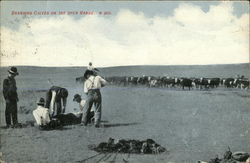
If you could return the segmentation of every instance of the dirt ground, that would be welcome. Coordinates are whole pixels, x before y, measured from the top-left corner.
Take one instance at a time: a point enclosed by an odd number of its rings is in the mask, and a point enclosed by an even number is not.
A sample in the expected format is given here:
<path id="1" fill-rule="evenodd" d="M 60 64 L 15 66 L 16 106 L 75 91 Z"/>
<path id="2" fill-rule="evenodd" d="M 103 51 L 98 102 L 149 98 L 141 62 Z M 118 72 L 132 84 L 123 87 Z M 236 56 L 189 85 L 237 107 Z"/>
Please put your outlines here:
<path id="1" fill-rule="evenodd" d="M 102 90 L 103 104 L 102 127 L 97 129 L 92 126 L 85 127 L 77 125 L 71 126 L 67 126 L 60 130 L 46 131 L 41 131 L 36 127 L 29 127 L 17 129 L 0 129 L 1 142 L 0 155 L 4 161 L 21 163 L 34 162 L 56 163 L 63 162 L 76 162 L 97 154 L 97 153 L 88 149 L 88 145 L 95 144 L 105 141 L 107 141 L 110 136 L 116 140 L 121 139 L 137 139 L 141 140 L 149 138 L 154 140 L 169 151 L 158 155 L 147 155 L 123 154 L 111 155 L 106 161 L 124 162 L 123 159 L 127 160 L 131 163 L 176 162 L 195 162 L 198 160 L 208 161 L 217 155 L 222 156 L 225 151 L 230 147 L 232 151 L 250 151 L 250 130 L 249 126 L 250 122 L 250 94 L 249 90 L 232 89 L 219 88 L 211 90 L 190 90 L 172 89 L 168 88 L 164 89 L 154 88 L 132 87 L 128 88 L 122 87 L 107 86 Z M 25 89 L 22 87 L 19 91 L 19 122 L 34 121 L 32 114 L 32 110 L 36 109 L 36 100 L 41 97 L 45 97 L 45 91 L 38 89 Z M 73 79 L 64 84 L 69 91 L 67 112 L 72 112 L 74 108 L 78 108 L 78 104 L 72 102 L 75 93 L 82 93 L 82 84 L 76 84 Z M 1 98 L 0 108 L 1 126 L 5 126 L 4 111 L 5 104 Z M 39 83 L 39 78 L 37 77 L 30 81 L 26 78 L 20 78 L 16 80 L 21 88 L 22 83 L 29 82 Z M 105 155 L 100 155 L 86 162 L 98 162 Z"/>

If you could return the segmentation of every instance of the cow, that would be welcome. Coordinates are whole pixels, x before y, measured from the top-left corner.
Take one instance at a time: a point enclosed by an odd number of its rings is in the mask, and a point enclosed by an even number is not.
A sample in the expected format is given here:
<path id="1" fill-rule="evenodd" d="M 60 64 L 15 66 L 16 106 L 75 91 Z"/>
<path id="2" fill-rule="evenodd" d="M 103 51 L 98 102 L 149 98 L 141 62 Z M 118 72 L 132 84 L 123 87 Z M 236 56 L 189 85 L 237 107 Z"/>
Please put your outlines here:
<path id="1" fill-rule="evenodd" d="M 240 80 L 242 79 L 238 78 L 237 79 L 236 77 L 232 83 L 232 87 L 236 88 L 240 88 Z"/>
<path id="2" fill-rule="evenodd" d="M 137 77 L 131 76 L 126 79 L 127 85 L 137 85 Z"/>
<path id="3" fill-rule="evenodd" d="M 181 86 L 184 91 L 185 86 L 186 87 L 190 88 L 189 89 L 189 91 L 192 86 L 192 82 L 193 83 L 191 79 L 185 78 L 181 78 L 180 81 Z"/>
<path id="4" fill-rule="evenodd" d="M 240 79 L 239 84 L 240 82 L 240 88 L 243 89 L 248 89 L 250 87 L 249 80 L 247 79 Z"/>
<path id="5" fill-rule="evenodd" d="M 174 79 L 174 87 L 177 86 L 181 85 L 180 84 L 180 79 L 176 77 Z"/>
<path id="6" fill-rule="evenodd" d="M 105 77 L 105 80 L 109 82 L 108 83 L 112 85 L 116 85 L 120 86 L 120 85 L 124 84 L 125 80 L 125 77 L 121 76 L 112 76 L 110 77 Z"/>
<path id="7" fill-rule="evenodd" d="M 196 78 L 193 78 L 192 80 L 194 84 L 194 86 L 197 88 L 195 89 L 199 88 L 200 84 L 200 79 Z"/>
<path id="8" fill-rule="evenodd" d="M 200 78 L 200 82 L 199 83 L 200 89 L 204 88 L 202 87 L 203 85 L 206 90 L 209 86 L 208 79 L 206 78 L 202 78 L 204 77 Z"/>
<path id="9" fill-rule="evenodd" d="M 126 77 L 122 76 L 118 76 L 120 77 L 116 77 L 116 84 L 120 86 L 126 86 L 125 82 L 126 84 Z"/>
<path id="10" fill-rule="evenodd" d="M 165 77 L 161 79 L 163 87 L 174 87 L 175 85 L 175 79 L 173 78 L 167 77 Z"/>
<path id="11" fill-rule="evenodd" d="M 220 83 L 221 85 L 225 86 L 225 84 L 226 78 L 221 78 Z"/>
<path id="12" fill-rule="evenodd" d="M 235 80 L 234 78 L 226 78 L 224 84 L 225 87 L 228 88 L 232 88 L 233 86 L 233 84 Z"/>
<path id="13" fill-rule="evenodd" d="M 144 75 L 142 77 L 138 77 L 137 82 L 139 84 L 144 85 L 148 85 L 149 81 L 149 77 Z"/>
<path id="14" fill-rule="evenodd" d="M 151 88 L 152 87 L 156 87 L 158 83 L 158 80 L 156 79 L 152 79 L 150 82 L 149 87 Z"/>
<path id="15" fill-rule="evenodd" d="M 151 78 L 154 78 L 151 76 L 145 76 L 145 85 L 148 86 L 149 86 Z"/>
<path id="16" fill-rule="evenodd" d="M 209 80 L 208 78 L 208 83 L 210 88 L 215 88 L 216 87 L 217 88 L 219 86 L 220 82 L 220 78 L 210 78 Z"/>
<path id="17" fill-rule="evenodd" d="M 112 77 L 106 77 L 105 80 L 109 82 L 107 83 L 110 83 L 112 85 L 116 85 L 116 80 L 117 82 L 116 77 L 110 76 Z"/>
<path id="18" fill-rule="evenodd" d="M 165 88 L 163 87 L 168 87 L 168 82 L 167 84 L 168 77 L 162 76 L 164 77 L 159 77 L 158 81 L 159 85 L 159 86 Z"/>
<path id="19" fill-rule="evenodd" d="M 156 77 L 152 76 L 150 76 L 149 81 L 149 85 L 150 89 L 152 87 L 157 87 L 159 85 L 159 81 Z"/>

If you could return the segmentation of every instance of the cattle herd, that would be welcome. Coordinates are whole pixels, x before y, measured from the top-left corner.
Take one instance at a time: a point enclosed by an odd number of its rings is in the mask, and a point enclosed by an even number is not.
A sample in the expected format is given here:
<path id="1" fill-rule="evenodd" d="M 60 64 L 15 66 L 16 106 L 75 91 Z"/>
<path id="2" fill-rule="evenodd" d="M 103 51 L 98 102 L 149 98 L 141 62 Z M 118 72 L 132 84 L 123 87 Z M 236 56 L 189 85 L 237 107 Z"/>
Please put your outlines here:
<path id="1" fill-rule="evenodd" d="M 217 78 L 219 77 L 211 78 L 204 78 L 206 77 L 197 78 L 191 77 L 193 78 L 179 77 L 159 76 L 160 77 L 150 76 L 144 76 L 144 75 L 140 77 L 136 76 L 112 76 L 104 78 L 109 82 L 110 85 L 123 86 L 143 86 L 151 88 L 153 87 L 160 88 L 180 88 L 184 89 L 188 88 L 190 91 L 191 87 L 193 89 L 203 89 L 216 88 L 220 86 L 227 88 L 232 88 L 249 89 L 249 79 L 244 77 L 244 76 L 233 78 Z M 79 77 L 75 79 L 78 82 L 82 82 L 84 81 L 83 77 Z"/>

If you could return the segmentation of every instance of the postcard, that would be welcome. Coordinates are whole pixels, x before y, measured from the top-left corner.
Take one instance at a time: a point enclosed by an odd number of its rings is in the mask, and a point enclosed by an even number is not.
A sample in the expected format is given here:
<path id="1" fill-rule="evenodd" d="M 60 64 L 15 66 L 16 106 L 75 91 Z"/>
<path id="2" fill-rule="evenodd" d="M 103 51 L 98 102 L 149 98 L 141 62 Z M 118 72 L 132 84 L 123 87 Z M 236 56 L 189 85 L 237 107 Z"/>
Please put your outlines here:
<path id="1" fill-rule="evenodd" d="M 0 163 L 34 163 L 38 162 L 51 163 L 81 163 L 85 162 L 112 163 L 194 163 L 213 163 L 250 162 L 250 91 L 249 81 L 250 77 L 249 58 L 249 1 L 244 1 L 1 1 L 1 41 L 0 70 L 1 77 L 0 110 Z"/>

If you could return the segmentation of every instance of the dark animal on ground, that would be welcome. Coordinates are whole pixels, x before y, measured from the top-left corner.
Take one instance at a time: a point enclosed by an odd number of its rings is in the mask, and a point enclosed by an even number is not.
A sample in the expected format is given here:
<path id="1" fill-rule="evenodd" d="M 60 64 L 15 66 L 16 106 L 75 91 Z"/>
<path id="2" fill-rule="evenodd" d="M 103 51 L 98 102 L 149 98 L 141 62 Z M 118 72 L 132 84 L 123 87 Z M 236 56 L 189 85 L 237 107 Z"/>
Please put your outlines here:
<path id="1" fill-rule="evenodd" d="M 142 141 L 138 140 L 128 140 L 122 139 L 115 143 L 113 138 L 108 138 L 110 139 L 106 142 L 101 142 L 101 143 L 97 145 L 89 146 L 90 149 L 101 153 L 108 153 L 106 152 L 113 153 L 123 153 L 146 154 L 158 154 L 166 151 L 166 149 L 158 144 L 153 140 L 151 139 L 147 139 Z"/>

